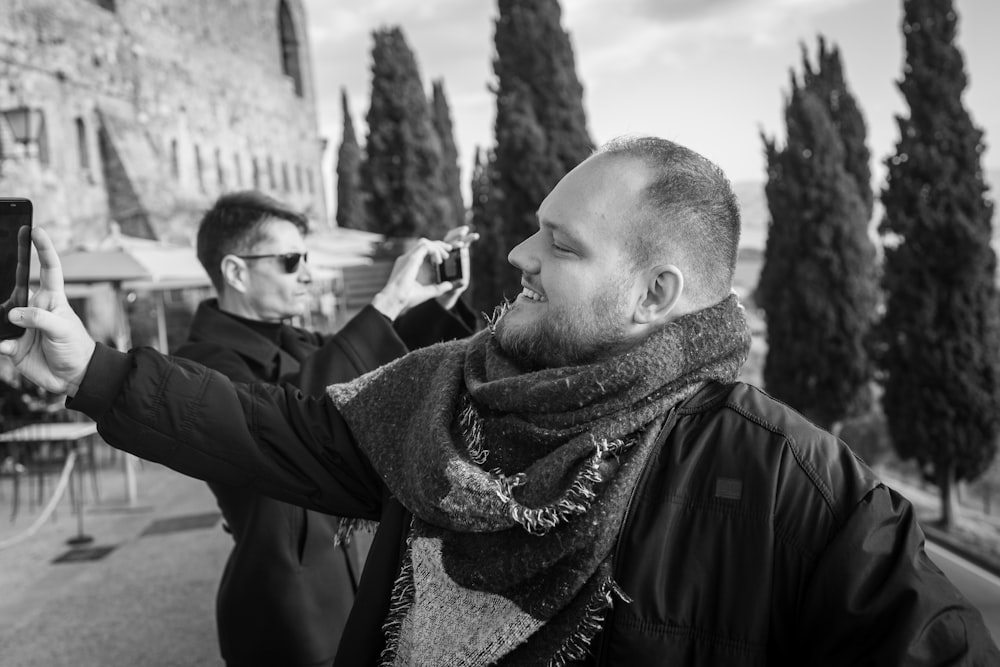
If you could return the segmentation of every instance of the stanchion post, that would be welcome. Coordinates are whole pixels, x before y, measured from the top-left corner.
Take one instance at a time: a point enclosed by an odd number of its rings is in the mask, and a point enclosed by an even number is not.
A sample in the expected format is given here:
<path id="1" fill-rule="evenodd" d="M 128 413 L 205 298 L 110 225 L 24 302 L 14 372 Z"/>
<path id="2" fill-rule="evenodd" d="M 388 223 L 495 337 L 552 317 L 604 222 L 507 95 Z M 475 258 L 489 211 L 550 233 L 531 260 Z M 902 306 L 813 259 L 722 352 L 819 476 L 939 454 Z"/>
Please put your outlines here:
<path id="1" fill-rule="evenodd" d="M 94 542 L 94 538 L 84 532 L 84 488 L 82 466 L 78 464 L 83 454 L 83 443 L 78 441 L 75 446 L 77 456 L 73 472 L 73 478 L 75 478 L 77 487 L 77 500 L 76 504 L 77 524 L 77 535 L 67 540 L 67 544 L 76 547 Z"/>
<path id="2" fill-rule="evenodd" d="M 135 505 L 137 498 L 137 488 L 136 475 L 135 471 L 137 459 L 134 455 L 125 453 L 123 460 L 126 498 L 129 506 Z"/>

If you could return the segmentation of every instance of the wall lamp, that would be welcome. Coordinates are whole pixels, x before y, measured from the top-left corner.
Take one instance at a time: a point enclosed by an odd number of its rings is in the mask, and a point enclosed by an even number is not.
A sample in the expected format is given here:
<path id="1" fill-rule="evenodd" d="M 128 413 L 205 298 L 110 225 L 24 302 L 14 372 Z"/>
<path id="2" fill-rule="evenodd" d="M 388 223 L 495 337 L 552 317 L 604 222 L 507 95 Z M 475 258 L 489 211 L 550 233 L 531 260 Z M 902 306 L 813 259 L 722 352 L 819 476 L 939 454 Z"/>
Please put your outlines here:
<path id="1" fill-rule="evenodd" d="M 9 128 L 14 141 L 22 145 L 26 154 L 30 145 L 38 142 L 44 122 L 44 115 L 41 109 L 22 105 L 20 106 L 0 111 Z M 8 157 L 5 153 L 3 157 Z"/>

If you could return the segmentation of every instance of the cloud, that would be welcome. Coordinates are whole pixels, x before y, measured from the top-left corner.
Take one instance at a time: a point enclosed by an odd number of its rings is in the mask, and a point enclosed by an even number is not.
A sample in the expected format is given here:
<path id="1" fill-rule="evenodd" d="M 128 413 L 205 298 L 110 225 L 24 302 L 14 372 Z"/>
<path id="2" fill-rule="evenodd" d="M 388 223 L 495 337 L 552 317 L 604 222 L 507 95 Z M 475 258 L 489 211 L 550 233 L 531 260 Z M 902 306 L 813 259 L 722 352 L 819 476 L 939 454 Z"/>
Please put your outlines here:
<path id="1" fill-rule="evenodd" d="M 460 42 L 469 40 L 468 26 L 487 14 L 479 3 L 471 3 L 460 0 L 424 0 L 420 2 L 401 2 L 397 0 L 368 0 L 363 3 L 333 3 L 326 0 L 305 0 L 310 27 L 310 35 L 315 47 L 318 43 L 345 43 L 369 36 L 373 29 L 383 26 L 399 25 L 407 32 L 412 30 L 433 31 L 449 42 Z"/>
<path id="2" fill-rule="evenodd" d="M 715 14 L 730 7 L 741 4 L 741 0 L 634 0 L 635 8 L 640 15 L 659 21 L 671 22 Z"/>
<path id="3" fill-rule="evenodd" d="M 572 6 L 568 18 L 579 52 L 585 55 L 588 66 L 609 73 L 652 64 L 667 68 L 685 66 L 717 53 L 721 47 L 763 49 L 780 47 L 799 40 L 801 35 L 814 32 L 819 17 L 864 2 L 856 0 L 620 0 L 619 9 L 610 14 L 602 0 L 581 0 Z M 621 39 L 621 35 L 629 35 L 627 40 Z"/>

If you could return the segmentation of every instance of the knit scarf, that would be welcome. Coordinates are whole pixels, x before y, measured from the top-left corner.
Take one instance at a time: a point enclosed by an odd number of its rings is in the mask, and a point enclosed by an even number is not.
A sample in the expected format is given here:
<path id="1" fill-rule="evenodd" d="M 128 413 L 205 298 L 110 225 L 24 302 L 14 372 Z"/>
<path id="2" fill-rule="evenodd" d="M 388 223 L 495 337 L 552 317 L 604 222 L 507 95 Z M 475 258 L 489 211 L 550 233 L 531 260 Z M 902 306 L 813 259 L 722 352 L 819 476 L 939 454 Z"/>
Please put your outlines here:
<path id="1" fill-rule="evenodd" d="M 414 515 L 386 626 L 382 665 L 561 665 L 584 657 L 615 595 L 628 600 L 613 582 L 613 551 L 633 489 L 672 410 L 709 380 L 734 381 L 749 349 L 749 333 L 741 307 L 732 295 L 715 306 L 678 318 L 624 354 L 589 364 L 524 372 L 501 351 L 491 328 L 466 339 L 421 349 L 350 383 L 330 386 L 328 392 L 392 494 Z"/>

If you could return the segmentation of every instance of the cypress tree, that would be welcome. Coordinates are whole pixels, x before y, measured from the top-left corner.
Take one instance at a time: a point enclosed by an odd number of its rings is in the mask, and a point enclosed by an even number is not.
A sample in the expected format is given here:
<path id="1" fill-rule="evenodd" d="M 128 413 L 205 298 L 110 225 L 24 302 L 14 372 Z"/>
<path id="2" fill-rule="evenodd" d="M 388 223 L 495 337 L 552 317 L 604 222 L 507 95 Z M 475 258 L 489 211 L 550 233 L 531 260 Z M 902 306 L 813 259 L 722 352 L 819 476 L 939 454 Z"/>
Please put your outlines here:
<path id="1" fill-rule="evenodd" d="M 769 177 L 765 190 L 771 217 L 757 297 L 766 314 L 768 349 L 763 376 L 766 390 L 833 431 L 838 422 L 869 407 L 873 365 L 868 349 L 868 339 L 874 319 L 877 293 L 876 250 L 868 235 L 866 209 L 855 182 L 844 166 L 844 148 L 822 99 L 813 92 L 799 85 L 793 77 L 791 95 L 786 104 L 787 145 L 780 150 L 773 139 L 764 138 Z"/>
<path id="2" fill-rule="evenodd" d="M 477 310 L 488 315 L 493 313 L 503 289 L 500 283 L 504 274 L 517 274 L 506 260 L 509 249 L 503 246 L 502 227 L 497 211 L 499 194 L 493 185 L 492 178 L 494 157 L 491 151 L 481 151 L 477 146 L 471 181 L 472 200 L 470 209 L 472 225 L 480 235 L 480 239 L 472 248 L 472 281 L 470 287 L 472 303 Z"/>
<path id="3" fill-rule="evenodd" d="M 337 203 L 336 220 L 338 225 L 342 227 L 363 230 L 367 229 L 360 180 L 360 169 L 363 159 L 362 151 L 358 144 L 349 107 L 347 91 L 342 88 L 341 95 L 343 122 L 342 140 L 338 152 L 337 169 Z"/>
<path id="4" fill-rule="evenodd" d="M 439 79 L 432 83 L 431 112 L 432 123 L 440 141 L 441 151 L 441 164 L 440 181 L 443 198 L 449 203 L 451 215 L 446 227 L 452 227 L 465 224 L 465 206 L 461 189 L 461 178 L 457 147 L 455 143 L 451 113 L 445 92 L 443 80 Z"/>
<path id="5" fill-rule="evenodd" d="M 817 68 L 813 68 L 806 49 L 803 44 L 803 86 L 819 97 L 826 108 L 844 148 L 845 168 L 855 181 L 869 221 L 873 210 L 874 194 L 871 182 L 870 151 L 867 145 L 867 127 L 862 113 L 845 79 L 839 51 L 835 45 L 828 49 L 824 38 L 821 34 L 818 39 Z"/>
<path id="6" fill-rule="evenodd" d="M 886 244 L 884 283 L 888 296 L 884 321 L 884 356 L 885 390 L 882 401 L 894 447 L 903 458 L 914 458 L 939 487 L 942 502 L 941 525 L 947 529 L 953 524 L 954 482 L 976 479 L 995 457 L 997 436 L 1000 431 L 1000 326 L 997 309 L 996 258 L 990 244 L 992 233 L 992 203 L 988 200 L 980 160 L 983 149 L 982 132 L 974 125 L 961 99 L 967 82 L 962 55 L 955 43 L 958 18 L 950 0 L 904 0 L 903 30 L 907 60 L 899 87 L 909 107 L 909 117 L 897 116 L 900 137 L 893 155 L 887 158 L 888 176 L 881 198 L 886 212 L 880 227 Z"/>
<path id="7" fill-rule="evenodd" d="M 441 146 L 431 122 L 429 106 L 424 91 L 416 59 L 399 27 L 386 27 L 373 32 L 374 43 L 372 54 L 372 93 L 367 119 L 366 160 L 362 163 L 361 178 L 367 205 L 366 215 L 371 230 L 393 237 L 429 236 L 439 238 L 448 225 L 441 194 L 440 177 Z"/>
<path id="8" fill-rule="evenodd" d="M 497 244 L 505 252 L 537 230 L 536 210 L 555 183 L 593 151 L 593 145 L 586 127 L 586 117 L 582 101 L 583 89 L 576 74 L 573 50 L 568 35 L 561 26 L 561 10 L 557 0 L 499 0 L 495 31 L 496 56 L 494 60 L 497 102 L 494 160 L 490 170 L 496 201 L 498 219 L 504 221 Z M 499 274 L 500 292 L 493 300 L 514 297 L 521 290 L 518 272 L 506 270 Z"/>

